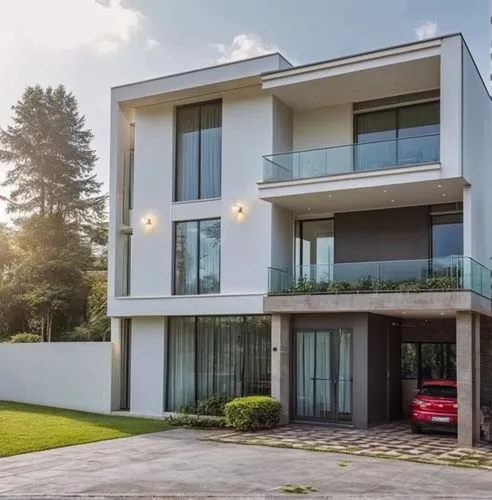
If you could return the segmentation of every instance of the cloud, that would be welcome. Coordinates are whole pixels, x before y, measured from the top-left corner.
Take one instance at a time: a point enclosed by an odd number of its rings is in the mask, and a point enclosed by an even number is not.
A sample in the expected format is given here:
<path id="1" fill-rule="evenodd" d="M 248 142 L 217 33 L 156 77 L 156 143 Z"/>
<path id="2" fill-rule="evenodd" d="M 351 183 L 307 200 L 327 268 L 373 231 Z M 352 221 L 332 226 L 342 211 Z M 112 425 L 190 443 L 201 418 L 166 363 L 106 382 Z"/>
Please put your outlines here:
<path id="1" fill-rule="evenodd" d="M 148 35 L 145 41 L 144 49 L 147 51 L 149 51 L 160 45 L 160 43 L 155 39 L 149 36 Z"/>
<path id="2" fill-rule="evenodd" d="M 418 40 L 422 40 L 435 37 L 437 35 L 438 27 L 437 22 L 433 21 L 424 21 L 419 24 L 419 26 L 414 29 L 416 36 Z"/>
<path id="3" fill-rule="evenodd" d="M 133 35 L 141 29 L 144 17 L 139 11 L 122 5 L 122 0 L 54 0 L 2 0 L 1 7 L 0 30 L 3 34 L 3 39 L 11 39 L 17 42 L 29 42 L 34 45 L 56 51 L 66 51 L 78 49 L 89 48 L 99 55 L 104 55 L 116 52 L 123 45 L 129 43 Z"/>
<path id="4" fill-rule="evenodd" d="M 263 55 L 279 51 L 277 46 L 263 42 L 260 36 L 253 34 L 240 34 L 235 36 L 231 44 L 227 45 L 221 44 L 211 44 L 211 46 L 217 49 L 221 55 L 217 60 L 218 63 L 226 63 Z"/>

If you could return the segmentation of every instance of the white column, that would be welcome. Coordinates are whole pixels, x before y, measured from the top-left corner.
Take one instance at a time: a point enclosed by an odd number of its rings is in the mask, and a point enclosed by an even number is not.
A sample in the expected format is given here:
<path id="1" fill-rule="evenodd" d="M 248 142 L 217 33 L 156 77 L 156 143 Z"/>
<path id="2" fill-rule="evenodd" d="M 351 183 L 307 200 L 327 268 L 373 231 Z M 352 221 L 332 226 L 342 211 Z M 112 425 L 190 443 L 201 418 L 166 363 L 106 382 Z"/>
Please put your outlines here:
<path id="1" fill-rule="evenodd" d="M 290 378 L 291 371 L 290 356 L 291 335 L 290 334 L 290 315 L 273 315 L 271 322 L 272 333 L 271 340 L 272 353 L 271 364 L 271 396 L 280 401 L 282 405 L 282 410 L 281 425 L 290 422 L 291 395 Z"/>
<path id="2" fill-rule="evenodd" d="M 476 410 L 479 403 L 479 396 L 477 403 L 476 384 L 476 353 L 477 337 L 480 333 L 480 316 L 469 312 L 457 312 L 456 317 L 456 351 L 458 398 L 458 446 L 468 448 L 472 447 L 477 437 L 477 418 L 479 422 L 479 415 Z"/>

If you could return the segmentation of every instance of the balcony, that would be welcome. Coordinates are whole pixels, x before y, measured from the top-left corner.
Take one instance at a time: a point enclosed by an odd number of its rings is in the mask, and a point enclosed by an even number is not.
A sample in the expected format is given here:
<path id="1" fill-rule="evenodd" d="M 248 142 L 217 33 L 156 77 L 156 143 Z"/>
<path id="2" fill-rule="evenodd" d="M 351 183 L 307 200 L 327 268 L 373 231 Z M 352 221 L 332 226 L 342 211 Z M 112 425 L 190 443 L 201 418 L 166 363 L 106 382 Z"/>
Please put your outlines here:
<path id="1" fill-rule="evenodd" d="M 264 156 L 263 177 L 263 182 L 278 182 L 346 174 L 360 173 L 380 170 L 400 168 L 438 163 L 440 159 L 440 134 L 409 137 L 383 141 L 354 144 L 318 149 L 276 154 Z"/>
<path id="2" fill-rule="evenodd" d="M 395 292 L 472 291 L 486 298 L 491 299 L 491 271 L 469 257 L 453 256 L 445 258 L 370 262 L 343 263 L 320 265 L 309 265 L 297 266 L 293 271 L 283 268 L 269 267 L 269 295 L 287 294 L 291 295 L 310 294 L 382 293 Z"/>

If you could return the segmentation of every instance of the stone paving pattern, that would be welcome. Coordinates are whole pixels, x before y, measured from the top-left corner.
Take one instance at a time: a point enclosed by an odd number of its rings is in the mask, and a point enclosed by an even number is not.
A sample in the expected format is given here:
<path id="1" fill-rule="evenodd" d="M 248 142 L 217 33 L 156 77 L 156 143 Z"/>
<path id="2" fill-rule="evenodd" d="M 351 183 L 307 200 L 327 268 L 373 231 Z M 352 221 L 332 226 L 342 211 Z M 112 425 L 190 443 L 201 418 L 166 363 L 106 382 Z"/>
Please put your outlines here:
<path id="1" fill-rule="evenodd" d="M 252 433 L 225 432 L 208 437 L 207 439 L 223 442 L 293 448 L 318 451 L 345 453 L 356 455 L 396 459 L 435 464 L 477 468 L 492 471 L 492 444 L 480 443 L 473 450 L 457 448 L 456 435 L 445 433 L 411 434 L 409 423 L 399 422 L 380 426 L 367 430 L 316 425 L 294 424 L 267 431 Z"/>

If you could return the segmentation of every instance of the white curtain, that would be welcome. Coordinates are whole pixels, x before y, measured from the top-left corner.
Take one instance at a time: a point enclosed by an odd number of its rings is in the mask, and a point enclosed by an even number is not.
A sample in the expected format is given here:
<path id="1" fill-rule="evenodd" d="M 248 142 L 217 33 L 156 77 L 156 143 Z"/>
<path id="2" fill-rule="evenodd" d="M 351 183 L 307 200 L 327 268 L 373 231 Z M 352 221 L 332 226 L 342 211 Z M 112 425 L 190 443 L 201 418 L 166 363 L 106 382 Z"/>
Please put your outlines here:
<path id="1" fill-rule="evenodd" d="M 221 137 L 222 125 L 221 121 L 222 115 L 222 109 L 221 102 L 215 102 L 201 106 L 200 127 L 200 198 L 204 199 L 209 198 L 217 198 L 221 196 Z"/>
<path id="2" fill-rule="evenodd" d="M 199 187 L 198 182 L 199 178 L 198 167 L 199 169 L 200 139 L 200 108 L 197 106 L 187 106 L 178 109 L 176 126 L 177 130 L 177 155 L 176 159 L 177 163 L 176 173 L 177 177 L 177 184 L 176 201 L 195 200 L 199 198 Z"/>
<path id="3" fill-rule="evenodd" d="M 168 380 L 167 403 L 168 410 L 174 411 L 178 410 L 186 404 L 194 403 L 196 394 L 195 385 L 195 317 L 177 317 L 170 319 L 170 332 L 168 345 L 170 365 L 168 372 Z"/>
<path id="4" fill-rule="evenodd" d="M 352 412 L 351 403 L 351 388 L 352 384 L 351 380 L 352 376 L 351 357 L 351 331 L 350 331 L 341 328 L 339 336 L 339 358 L 338 381 L 338 410 L 339 414 L 344 414 L 350 417 Z"/>
<path id="5" fill-rule="evenodd" d="M 244 316 L 224 317 L 198 317 L 170 318 L 169 345 L 168 396 L 167 409 L 171 411 L 177 410 L 185 404 L 193 404 L 212 395 L 226 394 L 233 397 L 243 395 L 270 394 L 271 351 L 271 319 L 266 316 Z"/>

